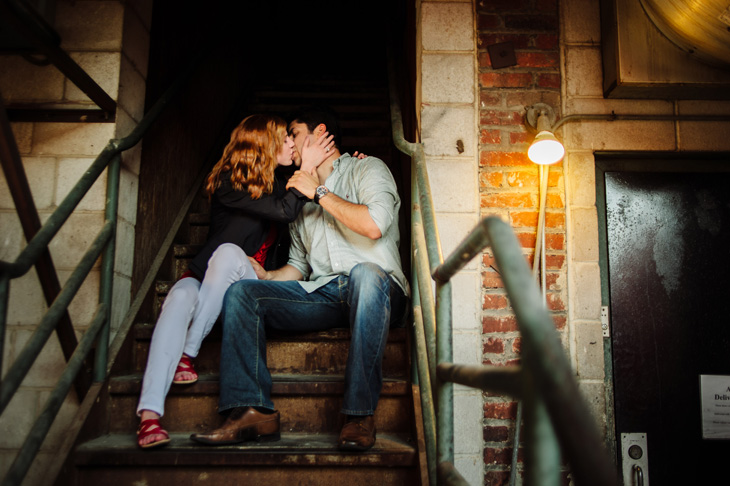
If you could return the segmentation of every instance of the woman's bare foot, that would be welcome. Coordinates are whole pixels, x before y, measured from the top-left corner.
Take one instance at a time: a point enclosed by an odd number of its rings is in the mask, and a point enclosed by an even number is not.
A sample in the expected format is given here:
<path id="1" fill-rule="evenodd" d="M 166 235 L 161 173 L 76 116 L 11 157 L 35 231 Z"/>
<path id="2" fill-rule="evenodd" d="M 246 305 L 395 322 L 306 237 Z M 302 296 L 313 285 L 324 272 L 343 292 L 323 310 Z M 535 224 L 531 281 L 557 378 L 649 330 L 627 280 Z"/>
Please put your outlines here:
<path id="1" fill-rule="evenodd" d="M 157 444 L 161 445 L 165 443 L 169 442 L 169 436 L 165 433 L 152 433 L 147 435 L 138 433 L 138 445 L 143 448 L 148 447 L 152 444 Z M 147 420 L 159 420 L 160 415 L 154 412 L 147 410 L 142 410 L 140 417 L 141 424 Z M 160 432 L 164 432 L 161 428 Z"/>
<path id="2" fill-rule="evenodd" d="M 173 378 L 173 384 L 190 384 L 195 383 L 198 379 L 198 375 L 194 368 L 191 357 L 183 354 L 178 365 Z"/>

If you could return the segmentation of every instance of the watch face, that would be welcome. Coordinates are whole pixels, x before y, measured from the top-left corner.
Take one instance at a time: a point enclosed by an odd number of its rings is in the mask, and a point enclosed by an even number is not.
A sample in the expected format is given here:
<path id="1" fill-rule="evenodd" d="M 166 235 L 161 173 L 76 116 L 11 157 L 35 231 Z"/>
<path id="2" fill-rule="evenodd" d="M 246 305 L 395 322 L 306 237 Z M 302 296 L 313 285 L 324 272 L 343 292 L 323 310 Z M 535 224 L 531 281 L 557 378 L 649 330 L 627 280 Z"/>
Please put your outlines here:
<path id="1" fill-rule="evenodd" d="M 319 197 L 323 197 L 325 195 L 329 192 L 327 188 L 323 186 L 319 186 L 318 188 L 317 186 L 316 192 Z"/>

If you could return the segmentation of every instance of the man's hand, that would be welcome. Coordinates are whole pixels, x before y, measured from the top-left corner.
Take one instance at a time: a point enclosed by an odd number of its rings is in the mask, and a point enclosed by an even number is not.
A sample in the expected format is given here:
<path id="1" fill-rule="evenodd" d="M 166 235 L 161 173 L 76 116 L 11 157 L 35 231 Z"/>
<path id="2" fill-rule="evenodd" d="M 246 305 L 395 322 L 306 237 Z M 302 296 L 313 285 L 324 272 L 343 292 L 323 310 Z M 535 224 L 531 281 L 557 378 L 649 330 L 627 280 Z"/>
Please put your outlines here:
<path id="1" fill-rule="evenodd" d="M 318 137 L 316 141 L 310 144 L 310 137 L 305 138 L 301 152 L 302 161 L 300 170 L 304 171 L 311 174 L 315 172 L 317 167 L 320 165 L 333 154 L 332 150 L 334 147 L 333 135 L 331 135 L 326 131 Z"/>
<path id="2" fill-rule="evenodd" d="M 251 257 L 248 257 L 249 260 L 258 279 L 261 280 L 267 280 L 267 276 L 268 272 L 260 265 L 258 261 Z"/>
<path id="3" fill-rule="evenodd" d="M 255 260 L 251 257 L 248 257 L 255 272 L 258 279 L 261 280 L 275 280 L 279 281 L 296 280 L 302 280 L 303 276 L 300 271 L 291 265 L 287 264 L 277 270 L 267 271 Z"/>
<path id="4" fill-rule="evenodd" d="M 294 188 L 310 199 L 314 199 L 316 189 L 320 184 L 316 172 L 314 174 L 310 174 L 302 170 L 299 170 L 294 173 L 289 180 L 286 187 L 287 189 Z"/>

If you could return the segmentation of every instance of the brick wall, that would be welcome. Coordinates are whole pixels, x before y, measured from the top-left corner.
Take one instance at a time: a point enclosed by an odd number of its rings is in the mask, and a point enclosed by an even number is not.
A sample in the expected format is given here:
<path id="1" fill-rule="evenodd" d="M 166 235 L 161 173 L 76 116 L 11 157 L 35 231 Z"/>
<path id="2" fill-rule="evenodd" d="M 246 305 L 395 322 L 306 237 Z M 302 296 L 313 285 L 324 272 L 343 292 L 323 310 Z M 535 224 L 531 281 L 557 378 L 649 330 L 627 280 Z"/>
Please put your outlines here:
<path id="1" fill-rule="evenodd" d="M 530 265 L 533 261 L 539 200 L 539 179 L 537 167 L 528 160 L 526 151 L 533 136 L 523 126 L 525 107 L 537 102 L 548 103 L 559 112 L 561 95 L 558 0 L 483 0 L 476 4 L 480 105 L 479 130 L 479 180 L 481 217 L 496 215 L 511 225 L 515 231 Z M 520 339 L 516 322 L 491 253 L 487 251 L 482 258 L 482 361 L 489 365 L 507 365 L 519 363 Z M 566 271 L 565 198 L 562 163 L 550 168 L 546 218 L 546 238 L 547 296 L 548 306 L 564 342 L 567 318 L 565 281 Z M 487 393 L 485 397 L 483 438 L 486 485 L 506 484 L 509 476 L 517 404 L 511 398 Z M 488 46 L 504 42 L 512 43 L 517 65 L 496 69 L 492 67 Z"/>

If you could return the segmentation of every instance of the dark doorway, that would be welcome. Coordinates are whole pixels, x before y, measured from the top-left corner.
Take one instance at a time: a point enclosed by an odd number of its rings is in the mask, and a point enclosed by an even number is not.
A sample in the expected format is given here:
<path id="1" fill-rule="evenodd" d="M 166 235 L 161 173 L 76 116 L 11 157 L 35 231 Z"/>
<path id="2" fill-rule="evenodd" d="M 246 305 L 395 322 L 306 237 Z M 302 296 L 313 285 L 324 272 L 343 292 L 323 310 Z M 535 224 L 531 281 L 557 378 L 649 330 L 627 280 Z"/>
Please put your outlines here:
<path id="1" fill-rule="evenodd" d="M 648 441 L 648 477 L 652 484 L 710 484 L 726 477 L 726 461 L 730 454 L 730 440 L 703 440 L 700 395 L 700 375 L 730 375 L 730 176 L 730 156 L 722 154 L 712 156 L 665 154 L 636 157 L 621 155 L 596 154 L 598 205 L 603 232 L 604 304 L 610 307 L 615 427 L 617 443 L 623 433 L 645 433 Z"/>

